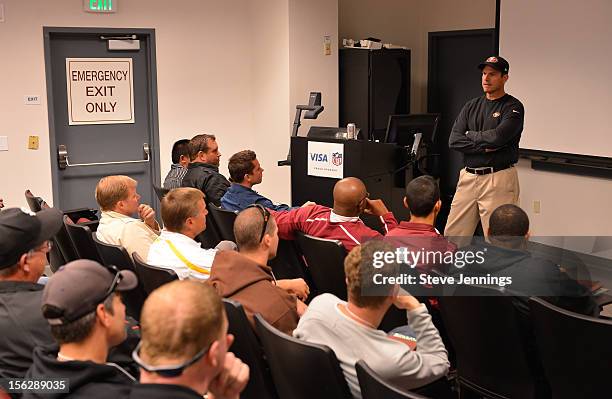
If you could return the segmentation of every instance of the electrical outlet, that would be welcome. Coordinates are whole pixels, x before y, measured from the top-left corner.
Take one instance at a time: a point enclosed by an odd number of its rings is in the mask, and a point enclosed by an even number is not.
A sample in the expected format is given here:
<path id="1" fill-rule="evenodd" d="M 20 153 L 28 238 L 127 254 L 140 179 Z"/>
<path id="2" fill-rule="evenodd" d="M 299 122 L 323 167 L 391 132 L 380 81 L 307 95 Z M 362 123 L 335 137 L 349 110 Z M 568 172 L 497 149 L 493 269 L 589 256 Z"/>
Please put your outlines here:
<path id="1" fill-rule="evenodd" d="M 29 136 L 28 143 L 28 149 L 34 150 L 38 150 L 39 148 L 39 136 Z"/>
<path id="2" fill-rule="evenodd" d="M 325 37 L 324 35 L 324 55 L 331 55 L 332 52 L 331 47 L 331 37 L 326 35 Z"/>
<path id="3" fill-rule="evenodd" d="M 534 200 L 533 203 L 533 210 L 534 214 L 540 214 L 541 212 L 541 202 L 538 200 Z"/>

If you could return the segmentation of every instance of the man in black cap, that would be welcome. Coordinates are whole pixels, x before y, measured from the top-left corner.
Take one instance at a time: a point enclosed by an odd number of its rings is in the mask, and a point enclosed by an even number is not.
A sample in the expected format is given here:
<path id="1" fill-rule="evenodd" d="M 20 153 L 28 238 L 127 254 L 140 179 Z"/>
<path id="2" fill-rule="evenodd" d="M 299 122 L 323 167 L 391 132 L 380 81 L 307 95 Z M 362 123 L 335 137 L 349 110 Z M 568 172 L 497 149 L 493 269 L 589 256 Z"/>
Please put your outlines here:
<path id="1" fill-rule="evenodd" d="M 505 204 L 517 204 L 519 197 L 519 185 L 517 171 L 513 166 L 518 161 L 520 137 L 523 129 L 524 107 L 520 101 L 505 92 L 504 86 L 508 79 L 509 63 L 501 57 L 491 56 L 478 66 L 482 73 L 483 96 L 470 100 L 462 109 L 453 126 L 449 140 L 449 148 L 462 152 L 465 167 L 461 170 L 457 187 L 446 226 L 445 235 L 462 246 L 471 240 L 479 220 L 482 224 L 483 232 L 487 232 L 491 213 L 499 206 Z"/>
<path id="2" fill-rule="evenodd" d="M 44 271 L 47 261 L 46 255 L 50 248 L 50 239 L 58 232 L 62 223 L 62 213 L 54 208 L 44 209 L 33 216 L 17 208 L 10 208 L 0 212 L 0 329 L 2 336 L 0 343 L 0 378 L 22 378 L 32 363 L 32 352 L 35 346 L 49 344 L 53 342 L 48 325 L 42 317 L 40 310 L 43 286 L 37 283 Z"/>
<path id="3" fill-rule="evenodd" d="M 135 382 L 135 378 L 116 364 L 107 362 L 108 353 L 111 348 L 123 342 L 126 338 L 125 317 L 125 307 L 118 292 L 132 290 L 137 284 L 137 277 L 130 271 L 107 268 L 92 260 L 78 260 L 69 263 L 59 269 L 49 280 L 43 291 L 42 304 L 42 312 L 51 327 L 51 332 L 60 347 L 45 348 L 37 347 L 34 352 L 33 364 L 28 371 L 26 378 L 65 378 L 68 382 L 68 392 L 50 395 L 27 393 L 24 398 L 55 398 L 72 397 L 103 398 L 118 396 L 125 391 Z"/>

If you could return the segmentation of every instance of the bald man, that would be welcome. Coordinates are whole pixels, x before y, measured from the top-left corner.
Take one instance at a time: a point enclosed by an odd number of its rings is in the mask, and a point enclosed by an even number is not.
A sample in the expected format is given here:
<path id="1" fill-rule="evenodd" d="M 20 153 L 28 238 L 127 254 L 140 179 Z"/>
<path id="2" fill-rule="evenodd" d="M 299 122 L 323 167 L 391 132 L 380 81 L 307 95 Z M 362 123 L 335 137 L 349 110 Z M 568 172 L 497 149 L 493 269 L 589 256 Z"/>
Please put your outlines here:
<path id="1" fill-rule="evenodd" d="M 152 292 L 145 302 L 141 318 L 141 341 L 134 353 L 134 358 L 141 367 L 140 384 L 133 386 L 129 397 L 133 399 L 174 398 L 190 398 L 197 399 L 208 393 L 209 397 L 231 399 L 237 399 L 248 382 L 250 368 L 228 351 L 233 341 L 233 336 L 228 333 L 228 322 L 221 299 L 210 286 L 196 282 L 183 280 L 166 284 Z"/>
<path id="2" fill-rule="evenodd" d="M 333 194 L 334 204 L 332 209 L 319 205 L 309 206 L 288 211 L 271 212 L 275 217 L 278 227 L 278 234 L 281 239 L 292 240 L 296 231 L 300 231 L 313 236 L 321 238 L 340 240 L 347 251 L 364 242 L 376 237 L 382 237 L 380 233 L 367 227 L 360 218 L 361 214 L 371 214 L 380 218 L 385 234 L 398 225 L 394 216 L 380 199 L 374 200 L 368 199 L 369 195 L 363 182 L 359 178 L 350 177 L 338 181 L 334 187 Z"/>

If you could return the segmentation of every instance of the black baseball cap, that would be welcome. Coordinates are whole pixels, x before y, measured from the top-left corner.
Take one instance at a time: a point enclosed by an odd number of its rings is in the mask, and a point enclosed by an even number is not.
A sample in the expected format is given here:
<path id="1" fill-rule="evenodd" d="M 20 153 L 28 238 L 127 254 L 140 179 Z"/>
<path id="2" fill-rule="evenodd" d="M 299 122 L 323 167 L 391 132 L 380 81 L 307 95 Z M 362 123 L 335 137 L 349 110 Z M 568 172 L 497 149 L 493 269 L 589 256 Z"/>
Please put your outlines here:
<path id="1" fill-rule="evenodd" d="M 135 274 L 128 270 L 119 270 L 114 267 L 106 267 L 92 260 L 82 259 L 70 262 L 63 266 L 50 277 L 43 291 L 42 302 L 42 309 L 43 315 L 51 325 L 64 325 L 76 320 L 94 311 L 99 303 L 104 302 L 109 295 L 116 291 L 128 291 L 136 287 L 138 282 Z"/>
<path id="2" fill-rule="evenodd" d="M 19 208 L 10 208 L 0 212 L 0 270 L 10 267 L 16 264 L 21 256 L 31 250 L 53 237 L 60 229 L 63 222 L 62 217 L 62 212 L 54 208 L 50 208 L 44 209 L 34 214 L 23 210 Z"/>
<path id="3" fill-rule="evenodd" d="M 480 63 L 478 67 L 481 71 L 485 66 L 490 66 L 495 69 L 500 71 L 503 74 L 507 74 L 509 71 L 509 63 L 504 58 L 497 56 L 492 56 L 487 58 L 484 62 Z"/>

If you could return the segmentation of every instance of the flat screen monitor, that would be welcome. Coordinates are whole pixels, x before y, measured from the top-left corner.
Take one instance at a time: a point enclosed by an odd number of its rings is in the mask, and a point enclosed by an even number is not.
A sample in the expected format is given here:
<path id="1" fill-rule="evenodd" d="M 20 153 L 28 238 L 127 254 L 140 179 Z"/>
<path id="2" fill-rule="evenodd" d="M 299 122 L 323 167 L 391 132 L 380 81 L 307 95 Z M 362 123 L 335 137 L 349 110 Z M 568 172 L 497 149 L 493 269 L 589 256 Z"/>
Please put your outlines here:
<path id="1" fill-rule="evenodd" d="M 422 145 L 429 146 L 433 145 L 435 137 L 440 114 L 409 114 L 405 115 L 389 115 L 388 124 L 385 139 L 385 143 L 393 143 L 405 147 L 412 147 L 414 140 L 414 136 L 417 132 L 422 134 L 421 141 Z"/>

